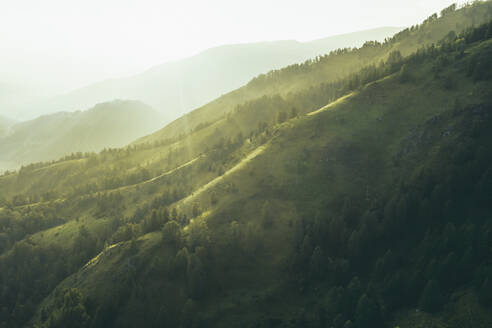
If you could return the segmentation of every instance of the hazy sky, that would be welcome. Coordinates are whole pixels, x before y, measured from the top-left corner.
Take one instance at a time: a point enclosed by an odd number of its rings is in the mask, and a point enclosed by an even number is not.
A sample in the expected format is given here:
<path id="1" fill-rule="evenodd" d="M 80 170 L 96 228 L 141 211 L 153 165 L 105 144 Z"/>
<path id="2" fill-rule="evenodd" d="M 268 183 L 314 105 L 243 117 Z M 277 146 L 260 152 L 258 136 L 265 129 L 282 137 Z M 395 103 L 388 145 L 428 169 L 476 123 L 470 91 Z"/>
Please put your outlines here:
<path id="1" fill-rule="evenodd" d="M 384 26 L 409 26 L 421 21 L 428 16 L 455 2 L 447 0 L 347 0 L 342 1 L 320 0 L 249 0 L 245 1 L 223 0 L 182 0 L 178 1 L 132 0 L 0 0 L 0 82 L 16 82 L 42 86 L 53 90 L 70 89 L 103 79 L 138 72 L 153 65 L 188 56 L 207 48 L 222 44 L 284 39 L 308 40 L 365 29 Z"/>

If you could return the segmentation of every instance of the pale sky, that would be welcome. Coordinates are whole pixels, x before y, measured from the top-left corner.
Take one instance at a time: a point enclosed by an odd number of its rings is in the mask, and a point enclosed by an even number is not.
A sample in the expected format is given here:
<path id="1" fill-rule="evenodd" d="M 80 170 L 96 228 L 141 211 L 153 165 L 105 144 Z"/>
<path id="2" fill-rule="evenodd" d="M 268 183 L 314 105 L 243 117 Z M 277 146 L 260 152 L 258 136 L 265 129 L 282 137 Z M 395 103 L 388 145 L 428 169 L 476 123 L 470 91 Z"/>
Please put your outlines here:
<path id="1" fill-rule="evenodd" d="M 108 78 L 137 73 L 154 65 L 192 55 L 207 48 L 223 44 L 292 39 L 304 41 L 345 33 L 383 26 L 409 26 L 420 22 L 432 13 L 437 12 L 457 1 L 441 0 L 348 0 L 341 1 L 319 0 L 250 0 L 244 1 L 222 0 L 182 0 L 178 1 L 136 0 L 0 0 L 0 82 L 15 82 L 21 84 L 43 85 L 47 89 L 64 91 Z"/>

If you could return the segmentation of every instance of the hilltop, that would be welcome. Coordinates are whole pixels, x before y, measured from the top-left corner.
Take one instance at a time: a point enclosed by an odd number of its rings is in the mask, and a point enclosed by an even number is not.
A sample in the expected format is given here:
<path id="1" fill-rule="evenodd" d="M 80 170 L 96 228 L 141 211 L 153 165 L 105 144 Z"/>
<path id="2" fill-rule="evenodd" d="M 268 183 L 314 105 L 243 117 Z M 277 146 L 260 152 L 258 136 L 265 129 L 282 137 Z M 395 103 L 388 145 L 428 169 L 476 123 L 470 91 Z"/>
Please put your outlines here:
<path id="1" fill-rule="evenodd" d="M 73 112 L 63 112 L 42 116 L 33 120 L 9 125 L 9 132 L 0 137 L 0 162 L 5 163 L 3 169 L 9 169 L 14 168 L 34 162 L 53 160 L 75 153 L 96 152 L 109 147 L 121 147 L 139 137 L 155 130 L 160 126 L 161 119 L 158 113 L 148 106 L 138 101 L 115 101 L 99 104 L 89 110 Z"/>

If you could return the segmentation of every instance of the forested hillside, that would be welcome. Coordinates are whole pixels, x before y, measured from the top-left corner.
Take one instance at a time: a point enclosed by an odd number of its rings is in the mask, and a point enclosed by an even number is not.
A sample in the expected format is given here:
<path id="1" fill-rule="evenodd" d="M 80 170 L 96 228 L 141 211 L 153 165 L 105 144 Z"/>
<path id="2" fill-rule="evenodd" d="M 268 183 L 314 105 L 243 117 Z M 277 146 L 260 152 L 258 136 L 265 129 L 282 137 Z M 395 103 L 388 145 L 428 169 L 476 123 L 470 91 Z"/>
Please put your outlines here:
<path id="1" fill-rule="evenodd" d="M 334 59 L 349 58 L 361 50 L 341 51 L 301 66 L 298 74 L 289 68 L 255 79 L 243 88 L 208 105 L 156 133 L 129 146 L 59 160 L 54 163 L 36 163 L 0 177 L 0 323 L 6 327 L 358 327 L 490 327 L 492 323 L 492 217 L 492 92 L 492 39 L 491 2 L 471 4 L 456 11 L 453 7 L 377 47 L 382 49 L 376 66 L 370 61 L 343 76 L 322 78 L 324 65 Z M 409 46 L 423 30 L 444 35 L 442 39 Z M 466 27 L 465 22 L 489 17 L 485 23 Z M 300 81 L 288 92 L 281 91 L 291 81 Z M 217 106 L 234 96 L 234 106 Z M 451 33 L 450 26 L 455 30 L 458 17 L 463 31 Z M 254 97 L 255 83 L 263 86 Z M 239 100 L 247 89 L 252 94 Z"/>

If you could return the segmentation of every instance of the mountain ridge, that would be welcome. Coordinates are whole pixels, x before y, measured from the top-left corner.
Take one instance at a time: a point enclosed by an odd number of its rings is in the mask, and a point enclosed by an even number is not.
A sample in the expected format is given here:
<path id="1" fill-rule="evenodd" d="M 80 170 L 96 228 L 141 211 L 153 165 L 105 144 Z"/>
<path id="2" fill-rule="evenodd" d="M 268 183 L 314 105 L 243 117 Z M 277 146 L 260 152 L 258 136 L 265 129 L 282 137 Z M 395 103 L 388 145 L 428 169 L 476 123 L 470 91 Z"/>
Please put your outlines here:
<path id="1" fill-rule="evenodd" d="M 322 84 L 342 79 L 368 66 L 372 66 L 372 69 L 387 59 L 391 52 L 399 52 L 401 56 L 406 56 L 417 50 L 422 44 L 430 46 L 444 38 L 451 31 L 458 32 L 478 23 L 485 22 L 487 15 L 482 15 L 478 6 L 466 6 L 458 10 L 452 11 L 443 16 L 431 16 L 419 25 L 415 25 L 397 33 L 383 43 L 368 41 L 361 47 L 356 49 L 338 49 L 317 59 L 304 62 L 303 64 L 294 64 L 278 70 L 272 70 L 265 74 L 261 74 L 250 80 L 247 84 L 220 97 L 171 122 L 155 133 L 135 141 L 134 144 L 152 142 L 156 140 L 171 139 L 175 137 L 180 133 L 187 133 L 202 124 L 208 124 L 224 117 L 242 103 L 256 99 L 262 96 L 277 95 L 285 96 L 290 93 L 294 93 L 309 87 L 318 87 Z M 486 13 L 487 7 L 489 2 L 485 2 L 483 6 Z"/>
<path id="2" fill-rule="evenodd" d="M 400 28 L 392 27 L 385 27 L 356 32 L 305 42 L 299 42 L 291 40 L 225 45 L 208 49 L 190 57 L 154 66 L 141 73 L 126 77 L 112 79 L 101 81 L 53 98 L 38 106 L 44 108 L 48 111 L 72 110 L 90 107 L 95 103 L 121 98 L 138 99 L 150 105 L 168 116 L 167 121 L 171 120 L 223 94 L 240 86 L 256 75 L 269 70 L 305 60 L 341 47 L 347 47 L 356 46 L 364 42 L 370 36 L 380 39 L 389 36 Z M 220 75 L 212 84 L 209 78 L 214 75 Z M 177 95 L 182 92 L 188 96 L 181 100 Z M 208 83 L 201 83 L 202 79 L 208 79 Z M 197 92 L 205 87 L 206 91 Z M 244 56 L 244 52 L 248 52 L 249 56 Z M 177 81 L 183 86 L 176 86 Z M 201 81 L 193 82 L 197 78 Z M 93 98 L 86 102 L 87 98 Z"/>
<path id="3" fill-rule="evenodd" d="M 20 122 L 10 126 L 9 131 L 0 140 L 0 160 L 3 164 L 3 169 L 11 169 L 34 162 L 53 160 L 74 153 L 99 151 L 104 148 L 119 147 L 124 146 L 138 136 L 148 133 L 160 126 L 160 116 L 150 107 L 138 101 L 124 101 L 118 100 L 112 102 L 99 104 L 85 111 L 67 112 L 61 112 L 43 115 L 33 120 Z"/>

